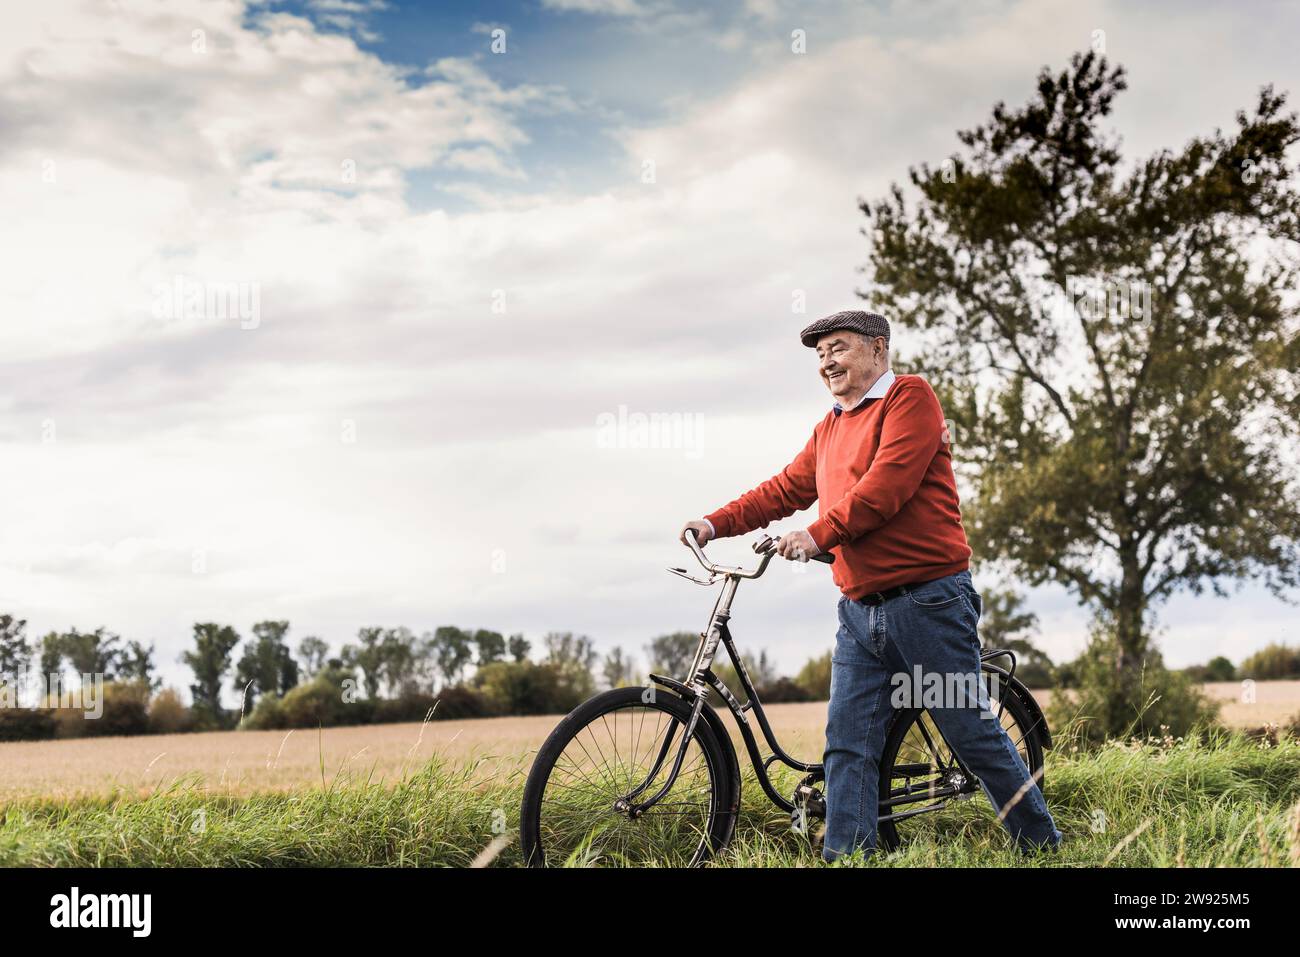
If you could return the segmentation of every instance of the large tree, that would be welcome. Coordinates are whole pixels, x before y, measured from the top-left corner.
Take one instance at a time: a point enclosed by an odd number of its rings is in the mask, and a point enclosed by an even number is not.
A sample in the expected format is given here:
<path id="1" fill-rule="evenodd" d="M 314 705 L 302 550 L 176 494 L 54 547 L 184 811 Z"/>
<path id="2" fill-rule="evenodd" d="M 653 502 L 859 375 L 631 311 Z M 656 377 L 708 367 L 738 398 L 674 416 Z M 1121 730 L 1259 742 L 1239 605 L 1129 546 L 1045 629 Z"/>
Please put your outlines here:
<path id="1" fill-rule="evenodd" d="M 445 687 L 459 682 L 462 671 L 473 661 L 473 649 L 472 634 L 456 626 L 440 626 L 430 635 L 426 633 L 425 640 L 426 653 L 442 675 Z"/>
<path id="2" fill-rule="evenodd" d="M 182 653 L 181 660 L 194 671 L 195 681 L 190 688 L 195 709 L 205 712 L 214 718 L 220 718 L 222 711 L 220 697 L 224 677 L 231 664 L 231 654 L 241 638 L 233 628 L 212 623 L 197 623 L 193 626 L 195 649 Z"/>
<path id="3" fill-rule="evenodd" d="M 499 632 L 481 628 L 474 631 L 473 640 L 478 652 L 476 665 L 480 667 L 503 659 L 507 648 L 507 638 Z"/>
<path id="4" fill-rule="evenodd" d="M 381 671 L 389 695 L 394 697 L 418 686 L 417 676 L 422 654 L 417 637 L 405 626 L 386 630 L 380 646 L 382 661 Z"/>
<path id="5" fill-rule="evenodd" d="M 527 659 L 531 644 L 522 634 L 514 634 L 509 637 L 507 641 L 508 651 L 513 661 L 517 662 L 521 662 Z"/>
<path id="6" fill-rule="evenodd" d="M 590 637 L 569 632 L 549 632 L 543 636 L 543 644 L 546 650 L 545 665 L 555 670 L 560 679 L 562 687 L 582 701 L 595 692 L 595 681 L 593 670 L 599 656 Z"/>
<path id="7" fill-rule="evenodd" d="M 606 654 L 601 664 L 601 674 L 608 688 L 617 688 L 633 684 L 637 678 L 634 662 L 624 651 L 621 646 L 615 648 Z"/>
<path id="8" fill-rule="evenodd" d="M 0 683 L 15 682 L 19 680 L 30 666 L 32 651 L 25 634 L 26 620 L 13 618 L 10 614 L 0 614 Z"/>
<path id="9" fill-rule="evenodd" d="M 291 624 L 286 620 L 268 620 L 253 625 L 253 639 L 246 645 L 238 665 L 235 680 L 236 688 L 244 694 L 247 705 L 250 709 L 260 695 L 281 696 L 299 682 L 299 668 L 291 653 L 285 636 Z"/>
<path id="10" fill-rule="evenodd" d="M 341 649 L 341 659 L 346 667 L 360 670 L 367 697 L 373 699 L 378 697 L 381 679 L 383 675 L 385 652 L 383 645 L 385 629 L 378 627 L 361 627 L 358 632 L 358 645 L 347 644 Z"/>
<path id="11" fill-rule="evenodd" d="M 314 678 L 325 669 L 329 652 L 329 644 L 318 636 L 307 636 L 299 642 L 297 651 L 303 672 L 309 679 Z"/>
<path id="12" fill-rule="evenodd" d="M 685 680 L 686 672 L 700 643 L 699 633 L 683 632 L 675 632 L 658 636 L 650 641 L 644 648 L 652 672 Z"/>
<path id="13" fill-rule="evenodd" d="M 116 675 L 122 650 L 119 637 L 102 627 L 90 632 L 80 632 L 74 628 L 59 637 L 61 651 L 77 675 L 102 675 L 105 681 L 111 681 Z"/>
<path id="14" fill-rule="evenodd" d="M 885 199 L 863 204 L 871 246 L 862 295 L 903 326 L 922 331 L 915 369 L 929 376 L 953 421 L 954 457 L 974 496 L 963 504 L 976 559 L 997 561 L 1032 584 L 1060 582 L 1100 613 L 1113 632 L 1120 671 L 1134 672 L 1145 658 L 1154 606 L 1180 588 L 1225 594 L 1224 584 L 1249 577 L 1281 596 L 1300 582 L 1295 457 L 1300 399 L 1296 288 L 1300 207 L 1286 153 L 1300 135 L 1295 115 L 1284 112 L 1284 97 L 1265 87 L 1251 113 L 1238 113 L 1234 130 L 1194 138 L 1181 148 L 1123 162 L 1118 139 L 1102 129 L 1115 97 L 1126 88 L 1124 71 L 1089 53 L 1058 74 L 1042 71 L 1032 100 L 1017 110 L 998 103 L 985 125 L 957 134 L 965 148 L 938 167 L 911 168 L 912 199 L 897 185 Z"/>
<path id="15" fill-rule="evenodd" d="M 141 683 L 151 691 L 157 690 L 162 680 L 156 677 L 154 659 L 155 649 L 153 645 L 145 646 L 140 641 L 131 640 L 117 655 L 117 671 L 120 678 Z"/>

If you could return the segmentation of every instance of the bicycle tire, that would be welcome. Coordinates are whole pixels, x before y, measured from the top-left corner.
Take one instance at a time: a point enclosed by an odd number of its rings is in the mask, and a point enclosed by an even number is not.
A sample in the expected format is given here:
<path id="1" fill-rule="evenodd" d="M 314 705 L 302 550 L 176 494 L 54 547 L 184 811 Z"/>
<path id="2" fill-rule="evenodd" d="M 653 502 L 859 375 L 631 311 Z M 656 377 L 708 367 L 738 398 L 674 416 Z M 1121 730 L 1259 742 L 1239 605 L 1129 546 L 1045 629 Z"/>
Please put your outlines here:
<path id="1" fill-rule="evenodd" d="M 894 769 L 899 766 L 898 755 L 909 734 L 925 710 L 920 708 L 899 709 L 892 721 L 882 753 L 879 781 L 879 798 L 882 803 L 891 798 L 895 776 Z M 1031 775 L 1038 773 L 1037 781 L 1041 789 L 1043 782 L 1043 751 L 1039 734 L 1027 709 L 1017 694 L 1006 694 L 1005 707 L 1019 731 L 1023 746 L 1017 745 Z M 898 821 L 879 820 L 877 841 L 880 847 L 887 851 L 896 850 L 904 841 L 898 827 Z M 1014 743 L 1017 735 L 1009 731 Z"/>
<path id="2" fill-rule="evenodd" d="M 680 732 L 689 720 L 692 705 L 664 688 L 627 687 L 616 689 L 594 696 L 577 707 L 559 723 L 539 749 L 526 781 L 521 805 L 520 838 L 525 862 L 534 867 L 553 866 L 564 862 L 547 860 L 546 836 L 542 818 L 547 787 L 557 763 L 571 743 L 595 723 L 612 713 L 627 709 L 657 710 L 676 722 L 670 758 L 680 740 Z M 724 850 L 733 836 L 739 805 L 739 775 L 733 755 L 732 761 L 702 715 L 691 738 L 703 756 L 709 780 L 710 805 L 698 846 L 688 862 L 691 867 L 703 864 Z M 657 790 L 660 782 L 658 776 L 650 794 Z M 663 800 L 668 801 L 674 795 L 671 790 Z"/>

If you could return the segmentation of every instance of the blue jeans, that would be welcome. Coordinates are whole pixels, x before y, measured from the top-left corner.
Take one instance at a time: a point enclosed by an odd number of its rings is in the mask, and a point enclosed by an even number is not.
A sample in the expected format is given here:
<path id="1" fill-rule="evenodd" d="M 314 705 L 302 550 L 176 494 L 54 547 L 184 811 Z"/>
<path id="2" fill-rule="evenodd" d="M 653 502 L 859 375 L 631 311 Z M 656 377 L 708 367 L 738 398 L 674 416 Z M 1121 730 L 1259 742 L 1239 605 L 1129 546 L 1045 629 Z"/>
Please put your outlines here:
<path id="1" fill-rule="evenodd" d="M 944 688 L 941 698 L 925 697 L 914 705 L 925 706 L 950 748 L 979 781 L 995 811 L 1007 806 L 1031 777 L 1000 721 L 991 716 L 987 688 L 980 676 L 979 647 L 976 627 L 983 605 L 967 570 L 927 583 L 874 607 L 843 597 L 839 604 L 839 629 L 832 658 L 832 676 L 824 758 L 826 782 L 826 829 L 822 856 L 829 862 L 860 847 L 870 852 L 876 845 L 881 752 L 894 710 L 891 698 L 902 681 L 916 689 L 918 670 L 923 682 L 917 693 L 924 695 L 926 686 Z M 1061 840 L 1039 786 L 1035 782 L 1006 815 L 1004 824 L 1020 849 L 1058 845 Z"/>

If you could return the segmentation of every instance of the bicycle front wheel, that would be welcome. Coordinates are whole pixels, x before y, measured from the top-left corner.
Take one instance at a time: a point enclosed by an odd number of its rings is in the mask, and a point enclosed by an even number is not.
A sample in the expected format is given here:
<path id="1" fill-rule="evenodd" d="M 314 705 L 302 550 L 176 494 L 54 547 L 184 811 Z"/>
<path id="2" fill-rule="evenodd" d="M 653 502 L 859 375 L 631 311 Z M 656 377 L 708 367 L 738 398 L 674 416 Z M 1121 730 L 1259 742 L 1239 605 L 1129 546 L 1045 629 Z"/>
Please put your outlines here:
<path id="1" fill-rule="evenodd" d="M 599 694 L 578 707 L 559 724 L 539 750 L 525 785 L 521 814 L 521 839 L 525 859 L 531 866 L 598 865 L 697 866 L 724 848 L 731 837 L 739 801 L 739 783 L 717 738 L 703 718 L 696 725 L 674 784 L 661 800 L 636 816 L 627 809 L 656 795 L 668 778 L 692 711 L 689 703 L 661 688 L 628 687 Z"/>

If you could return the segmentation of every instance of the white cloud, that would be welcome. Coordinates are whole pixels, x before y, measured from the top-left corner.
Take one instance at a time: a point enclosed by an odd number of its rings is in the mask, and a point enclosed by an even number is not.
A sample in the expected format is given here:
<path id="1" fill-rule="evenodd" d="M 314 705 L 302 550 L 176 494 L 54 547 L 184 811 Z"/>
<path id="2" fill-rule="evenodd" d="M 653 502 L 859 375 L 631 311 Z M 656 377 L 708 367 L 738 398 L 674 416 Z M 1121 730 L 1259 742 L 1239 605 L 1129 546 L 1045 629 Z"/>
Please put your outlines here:
<path id="1" fill-rule="evenodd" d="M 643 15 L 647 12 L 645 7 L 636 0 L 542 0 L 542 6 L 548 9 L 566 12 L 579 12 L 589 14 L 634 17 Z"/>
<path id="2" fill-rule="evenodd" d="M 627 178 L 612 188 L 559 194 L 528 191 L 525 122 L 574 109 L 568 93 L 537 84 L 502 86 L 480 61 L 447 57 L 417 75 L 389 65 L 304 20 L 275 12 L 245 24 L 239 4 L 122 4 L 112 17 L 72 3 L 29 14 L 0 40 L 0 204 L 6 211 L 0 334 L 0 434 L 8 464 L 0 473 L 0 514 L 10 546 L 0 558 L 0 605 L 44 627 L 104 625 L 161 644 L 165 663 L 187 642 L 191 621 L 290 617 L 297 635 L 317 631 L 337 643 L 367 623 L 590 630 L 605 647 L 703 623 L 705 597 L 658 570 L 681 561 L 675 527 L 773 473 L 798 449 L 826 403 L 795 332 L 814 317 L 850 304 L 865 250 L 856 197 L 878 195 L 912 163 L 954 150 L 953 130 L 980 122 L 995 99 L 1022 100 L 1040 63 L 1062 64 L 1096 18 L 1065 4 L 953 9 L 941 32 L 839 33 L 811 26 L 809 55 L 789 54 L 783 34 L 754 48 L 754 67 L 739 83 L 655 125 L 619 129 Z M 741 597 L 754 650 L 766 644 L 789 669 L 830 645 L 834 594 L 827 576 L 778 568 Z M 1293 61 L 1226 46 L 1211 78 L 1164 41 L 1155 23 L 1117 10 L 1105 15 L 1113 41 L 1142 47 L 1141 71 L 1170 78 L 1190 103 L 1209 87 L 1299 86 Z M 263 315 L 255 330 L 221 318 L 160 321 L 150 313 L 157 286 L 175 278 L 257 283 Z M 704 416 L 703 452 L 599 448 L 596 417 L 620 407 Z M 1161 124 L 1162 140 L 1216 121 L 1192 112 L 1177 130 L 1165 120 L 1168 78 L 1130 91 L 1129 128 Z M 466 212 L 415 211 L 405 197 L 411 173 L 431 168 L 440 188 L 476 204 Z M 1053 643 L 1083 630 L 1068 604 L 1048 623 Z M 494 192 L 481 174 L 510 178 L 511 193 Z M 191 52 L 192 29 L 206 30 L 207 54 Z M 806 292 L 807 313 L 791 313 L 794 291 Z M 644 159 L 655 161 L 656 183 L 641 183 Z M 742 543 L 719 544 L 727 558 L 744 559 Z M 207 555 L 207 571 L 193 573 L 194 550 Z M 356 160 L 356 182 L 341 179 L 346 160 Z"/>

